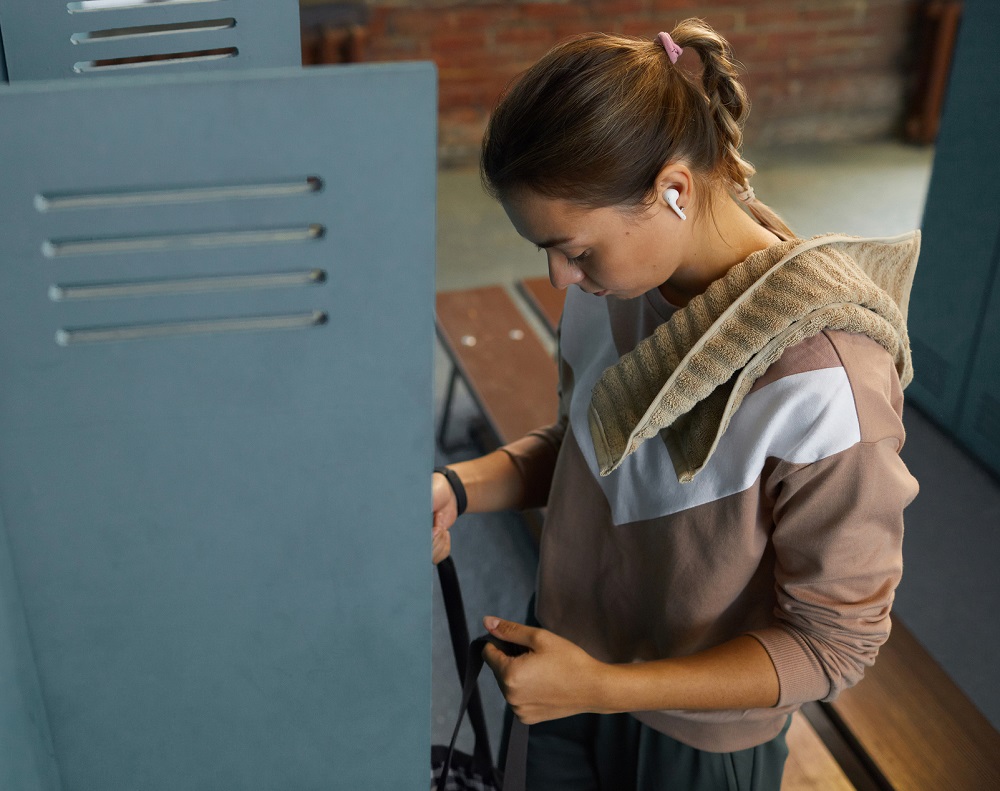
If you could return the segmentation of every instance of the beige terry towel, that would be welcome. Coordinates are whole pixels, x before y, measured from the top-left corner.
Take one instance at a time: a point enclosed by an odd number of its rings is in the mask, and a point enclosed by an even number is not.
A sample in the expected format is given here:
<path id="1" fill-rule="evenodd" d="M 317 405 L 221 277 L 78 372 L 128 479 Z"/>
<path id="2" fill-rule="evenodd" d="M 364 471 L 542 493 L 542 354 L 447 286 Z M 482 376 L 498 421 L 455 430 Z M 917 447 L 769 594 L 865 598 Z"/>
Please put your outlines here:
<path id="1" fill-rule="evenodd" d="M 757 379 L 790 346 L 827 328 L 866 334 L 878 342 L 893 357 L 903 388 L 913 379 L 906 323 L 907 304 L 920 245 L 919 231 L 889 239 L 868 239 L 831 235 L 779 243 L 750 256 L 680 310 L 616 364 L 606 370 L 593 390 L 588 419 L 602 476 L 611 472 L 644 441 L 662 432 L 680 481 L 689 482 L 707 464 L 732 416 Z"/>

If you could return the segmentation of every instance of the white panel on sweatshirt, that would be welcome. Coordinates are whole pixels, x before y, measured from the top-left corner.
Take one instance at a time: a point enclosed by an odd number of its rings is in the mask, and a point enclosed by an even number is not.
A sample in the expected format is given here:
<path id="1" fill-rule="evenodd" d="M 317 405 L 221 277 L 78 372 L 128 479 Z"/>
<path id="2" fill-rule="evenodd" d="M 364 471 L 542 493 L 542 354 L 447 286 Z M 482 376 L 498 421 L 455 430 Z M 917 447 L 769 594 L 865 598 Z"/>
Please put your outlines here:
<path id="1" fill-rule="evenodd" d="M 563 320 L 561 353 L 573 371 L 575 384 L 570 409 L 570 427 L 593 475 L 608 500 L 614 524 L 653 519 L 705 504 L 746 490 L 758 479 L 766 459 L 773 456 L 793 463 L 811 463 L 843 451 L 860 441 L 860 427 L 853 395 L 846 372 L 842 367 L 826 368 L 785 376 L 748 395 L 733 417 L 711 460 L 691 483 L 680 484 L 665 445 L 658 437 L 646 441 L 612 474 L 600 477 L 587 416 L 592 389 L 605 369 L 619 361 L 604 300 L 571 287 L 567 294 Z M 650 487 L 650 481 L 660 481 L 659 487 Z"/>

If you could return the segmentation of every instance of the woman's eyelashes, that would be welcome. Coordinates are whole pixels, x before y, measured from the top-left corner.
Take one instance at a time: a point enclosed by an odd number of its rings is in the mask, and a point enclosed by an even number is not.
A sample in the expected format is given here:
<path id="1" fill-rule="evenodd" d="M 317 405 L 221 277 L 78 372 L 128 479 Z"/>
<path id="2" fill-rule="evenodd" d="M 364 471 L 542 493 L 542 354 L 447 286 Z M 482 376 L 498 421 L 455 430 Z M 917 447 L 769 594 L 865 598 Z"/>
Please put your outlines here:
<path id="1" fill-rule="evenodd" d="M 591 254 L 591 250 L 587 249 L 576 256 L 571 256 L 567 253 L 561 252 L 567 263 L 575 265 L 589 258 Z M 545 251 L 547 248 L 537 245 L 536 248 L 540 251 Z"/>

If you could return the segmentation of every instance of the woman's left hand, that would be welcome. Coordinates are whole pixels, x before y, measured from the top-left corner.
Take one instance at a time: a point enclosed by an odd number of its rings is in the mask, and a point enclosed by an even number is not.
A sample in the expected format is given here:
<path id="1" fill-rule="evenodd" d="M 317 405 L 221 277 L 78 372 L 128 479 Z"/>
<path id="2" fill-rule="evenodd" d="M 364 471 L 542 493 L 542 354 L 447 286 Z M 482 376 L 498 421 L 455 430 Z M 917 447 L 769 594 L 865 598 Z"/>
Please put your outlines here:
<path id="1" fill-rule="evenodd" d="M 489 632 L 502 640 L 526 647 L 529 651 L 517 656 L 509 656 L 490 643 L 483 650 L 484 659 L 494 673 L 501 691 L 518 719 L 527 725 L 586 712 L 601 711 L 600 700 L 601 682 L 609 666 L 595 659 L 573 643 L 549 631 L 487 616 L 483 622 Z"/>

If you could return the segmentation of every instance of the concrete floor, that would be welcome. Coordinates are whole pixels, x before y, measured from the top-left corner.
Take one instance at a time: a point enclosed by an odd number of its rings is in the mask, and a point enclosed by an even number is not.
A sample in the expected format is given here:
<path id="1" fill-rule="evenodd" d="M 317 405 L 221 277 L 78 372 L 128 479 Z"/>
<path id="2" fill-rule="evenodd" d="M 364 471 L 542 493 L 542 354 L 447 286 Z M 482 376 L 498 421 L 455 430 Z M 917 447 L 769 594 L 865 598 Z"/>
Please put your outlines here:
<path id="1" fill-rule="evenodd" d="M 902 455 L 921 484 L 921 494 L 907 512 L 906 569 L 897 595 L 896 612 L 995 725 L 1000 729 L 1000 685 L 995 683 L 995 669 L 1000 658 L 1000 592 L 994 567 L 1000 555 L 1000 531 L 985 528 L 1000 525 L 1000 484 L 911 406 L 905 416 L 908 439 Z M 920 226 L 933 157 L 933 150 L 889 143 L 809 146 L 750 152 L 748 157 L 760 171 L 753 181 L 757 195 L 779 212 L 801 237 L 833 231 L 865 236 L 891 236 Z M 521 278 L 546 274 L 544 255 L 515 234 L 501 208 L 483 193 L 475 169 L 442 170 L 438 186 L 438 290 L 448 290 L 497 283 L 511 285 Z M 509 514 L 465 516 L 453 532 L 454 554 L 460 572 L 472 631 L 481 632 L 480 619 L 485 613 L 519 619 L 523 614 L 534 583 L 535 555 L 517 517 Z M 435 603 L 433 743 L 448 742 L 459 697 L 441 605 Z M 502 700 L 490 675 L 482 684 L 494 748 L 498 745 Z M 466 395 L 459 392 L 452 424 L 457 433 L 476 410 Z M 437 350 L 436 403 L 442 405 L 448 367 L 445 356 Z M 469 453 L 444 456 L 439 453 L 438 464 L 467 457 Z M 459 742 L 471 750 L 471 738 L 466 731 Z"/>

